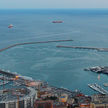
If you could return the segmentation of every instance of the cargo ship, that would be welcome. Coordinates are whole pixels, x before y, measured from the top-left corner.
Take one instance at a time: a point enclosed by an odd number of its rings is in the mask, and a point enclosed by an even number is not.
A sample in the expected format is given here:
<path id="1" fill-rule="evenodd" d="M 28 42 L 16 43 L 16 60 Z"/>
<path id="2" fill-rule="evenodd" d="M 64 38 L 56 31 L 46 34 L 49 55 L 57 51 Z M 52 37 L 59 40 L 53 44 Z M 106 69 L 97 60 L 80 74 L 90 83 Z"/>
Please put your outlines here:
<path id="1" fill-rule="evenodd" d="M 63 23 L 63 21 L 52 21 L 52 23 Z"/>

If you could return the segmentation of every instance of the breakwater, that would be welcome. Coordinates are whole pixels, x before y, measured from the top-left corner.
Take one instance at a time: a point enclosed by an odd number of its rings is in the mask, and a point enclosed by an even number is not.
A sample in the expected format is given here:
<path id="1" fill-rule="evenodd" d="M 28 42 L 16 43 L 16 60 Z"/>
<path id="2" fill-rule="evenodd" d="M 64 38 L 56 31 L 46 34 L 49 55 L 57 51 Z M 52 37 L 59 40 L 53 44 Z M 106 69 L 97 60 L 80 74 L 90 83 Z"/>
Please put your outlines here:
<path id="1" fill-rule="evenodd" d="M 108 48 L 102 48 L 90 47 L 86 47 L 74 46 L 64 46 L 60 45 L 55 47 L 62 48 L 71 48 L 78 49 L 82 49 L 95 50 L 102 52 L 108 52 Z"/>
<path id="2" fill-rule="evenodd" d="M 34 44 L 49 43 L 60 42 L 72 41 L 74 40 L 56 40 L 52 41 L 53 40 L 49 41 L 43 41 L 35 42 L 31 42 L 19 43 L 14 44 L 4 48 L 0 49 L 0 52 L 4 51 L 13 47 L 20 46 L 21 45 Z"/>

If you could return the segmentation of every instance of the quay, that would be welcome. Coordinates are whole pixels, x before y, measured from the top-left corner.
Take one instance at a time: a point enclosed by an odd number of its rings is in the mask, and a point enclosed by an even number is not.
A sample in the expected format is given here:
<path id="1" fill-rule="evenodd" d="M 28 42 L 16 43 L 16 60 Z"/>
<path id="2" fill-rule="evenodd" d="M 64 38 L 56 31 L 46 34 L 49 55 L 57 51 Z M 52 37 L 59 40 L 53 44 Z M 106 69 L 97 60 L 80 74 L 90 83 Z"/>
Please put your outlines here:
<path id="1" fill-rule="evenodd" d="M 0 70 L 0 74 L 5 75 L 3 76 L 14 77 L 16 76 L 16 74 L 9 72 L 5 72 L 7 71 Z"/>
<path id="2" fill-rule="evenodd" d="M 41 43 L 39 44 L 44 43 L 48 43 L 61 42 L 72 41 L 74 40 L 69 39 L 71 40 L 57 40 L 45 41 L 41 41 L 37 42 L 39 41 L 35 42 L 31 42 L 19 43 L 14 44 L 4 48 L 0 49 L 0 52 L 4 51 L 13 47 L 19 46 L 22 45 L 33 44 L 37 44 Z"/>
<path id="3" fill-rule="evenodd" d="M 104 95 L 107 94 L 108 94 L 108 91 L 104 89 L 97 84 L 96 83 L 94 84 L 88 84 L 89 87 L 98 92 Z"/>
<path id="4" fill-rule="evenodd" d="M 100 48 L 90 47 L 86 47 L 74 46 L 64 46 L 60 45 L 55 47 L 62 48 L 69 48 L 78 49 L 82 49 L 95 50 L 102 52 L 108 52 L 108 48 Z"/>
<path id="5" fill-rule="evenodd" d="M 73 93 L 75 95 L 76 94 L 80 94 L 80 91 L 76 90 L 78 91 L 72 91 L 66 88 L 62 88 L 56 87 L 50 85 L 51 88 L 55 91 L 68 94 L 69 96 L 73 96 Z"/>

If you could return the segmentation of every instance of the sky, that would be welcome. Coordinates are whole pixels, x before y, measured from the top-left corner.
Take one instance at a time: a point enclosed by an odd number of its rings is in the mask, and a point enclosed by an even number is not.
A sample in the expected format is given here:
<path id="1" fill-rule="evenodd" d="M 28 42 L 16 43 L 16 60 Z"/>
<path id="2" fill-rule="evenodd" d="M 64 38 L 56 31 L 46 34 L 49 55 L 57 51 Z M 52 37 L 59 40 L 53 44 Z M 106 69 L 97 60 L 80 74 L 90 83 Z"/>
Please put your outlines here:
<path id="1" fill-rule="evenodd" d="M 108 8 L 108 0 L 0 0 L 0 8 L 3 9 L 10 9 L 17 8 L 21 9 L 32 8 L 30 9 L 35 8 Z"/>

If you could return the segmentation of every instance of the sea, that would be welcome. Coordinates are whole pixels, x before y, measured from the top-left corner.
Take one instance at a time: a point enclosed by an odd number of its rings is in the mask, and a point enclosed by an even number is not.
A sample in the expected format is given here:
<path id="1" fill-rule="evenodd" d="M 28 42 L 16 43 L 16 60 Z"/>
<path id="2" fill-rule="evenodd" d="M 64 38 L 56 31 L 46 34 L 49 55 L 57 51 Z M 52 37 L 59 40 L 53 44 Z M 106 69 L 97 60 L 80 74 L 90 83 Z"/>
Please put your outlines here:
<path id="1" fill-rule="evenodd" d="M 104 48 L 108 48 L 108 9 L 18 9 L 13 10 L 9 9 L 1 9 L 0 12 L 0 49 L 16 43 L 31 42 L 45 41 L 54 40 L 63 40 L 72 39 L 73 41 L 64 42 L 50 43 L 46 43 L 34 44 L 18 46 L 11 48 L 0 53 L 0 69 L 4 69 L 6 71 L 15 72 L 21 75 L 30 77 L 36 80 L 40 80 L 48 82 L 49 84 L 57 87 L 61 87 L 66 88 L 73 91 L 75 90 L 79 90 L 83 93 L 87 95 L 91 95 L 97 92 L 89 88 L 87 84 L 97 83 L 103 87 L 103 83 L 108 83 L 108 76 L 100 73 L 100 79 L 98 79 L 98 74 L 88 71 L 84 71 L 85 68 L 96 66 L 108 66 L 108 52 L 100 52 L 93 50 L 80 49 L 64 48 L 57 48 L 56 45 L 77 46 L 93 47 Z M 62 23 L 52 23 L 52 21 L 57 21 L 59 20 L 64 22 Z M 11 23 L 15 26 L 9 29 L 8 27 Z M 108 90 L 107 86 L 105 89 Z"/>

